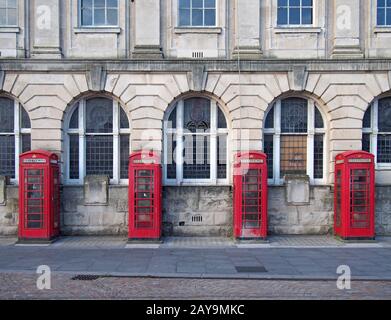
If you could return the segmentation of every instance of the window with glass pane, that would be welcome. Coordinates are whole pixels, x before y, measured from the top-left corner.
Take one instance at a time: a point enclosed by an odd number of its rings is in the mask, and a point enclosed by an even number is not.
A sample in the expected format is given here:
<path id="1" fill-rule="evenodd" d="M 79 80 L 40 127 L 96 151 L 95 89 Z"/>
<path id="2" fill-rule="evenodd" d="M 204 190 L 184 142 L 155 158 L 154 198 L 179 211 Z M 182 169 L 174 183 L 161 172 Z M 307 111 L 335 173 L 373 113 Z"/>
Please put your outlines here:
<path id="1" fill-rule="evenodd" d="M 324 141 L 325 127 L 323 117 L 321 113 L 314 103 L 302 98 L 293 97 L 279 100 L 275 103 L 269 111 L 265 119 L 263 147 L 268 157 L 267 163 L 268 165 L 268 178 L 273 179 L 276 183 L 280 183 L 284 176 L 290 174 L 308 174 L 311 179 L 323 179 L 324 173 Z M 313 144 L 313 152 L 309 153 L 308 149 L 309 143 Z M 309 172 L 307 170 L 311 168 Z"/>
<path id="2" fill-rule="evenodd" d="M 365 112 L 363 120 L 362 149 L 377 155 L 377 163 L 390 165 L 391 161 L 391 97 L 386 97 L 375 101 Z"/>
<path id="3" fill-rule="evenodd" d="M 17 159 L 20 153 L 30 151 L 31 147 L 31 128 L 29 116 L 23 107 L 18 103 L 13 100 L 6 97 L 0 97 L 0 175 L 6 176 L 12 179 L 16 179 Z M 19 125 L 15 126 L 15 119 L 19 119 Z M 15 148 L 18 144 L 19 149 Z"/>
<path id="4" fill-rule="evenodd" d="M 281 26 L 288 25 L 312 25 L 313 21 L 313 4 L 312 0 L 278 0 L 277 5 L 277 24 Z"/>
<path id="5" fill-rule="evenodd" d="M 17 0 L 0 0 L 0 26 L 17 26 Z"/>
<path id="6" fill-rule="evenodd" d="M 118 0 L 80 0 L 80 5 L 81 25 L 84 26 L 118 26 Z"/>
<path id="7" fill-rule="evenodd" d="M 380 26 L 391 26 L 391 0 L 377 0 L 377 25 Z"/>
<path id="8" fill-rule="evenodd" d="M 81 183 L 85 175 L 108 175 L 114 183 L 128 178 L 128 163 L 130 143 L 130 132 L 129 121 L 126 113 L 116 101 L 105 97 L 94 97 L 96 98 L 84 99 L 77 103 L 69 116 L 68 128 L 67 151 L 68 161 L 67 180 L 73 181 Z M 113 169 L 118 167 L 118 171 Z"/>
<path id="9" fill-rule="evenodd" d="M 179 0 L 179 13 L 178 26 L 192 26 L 196 27 L 209 26 L 216 26 L 216 0 Z"/>
<path id="10" fill-rule="evenodd" d="M 179 101 L 176 105 L 170 112 L 165 123 L 165 175 L 167 180 L 185 181 L 189 183 L 193 181 L 202 180 L 205 182 L 219 179 L 223 180 L 227 179 L 227 138 L 228 134 L 227 123 L 224 113 L 218 105 L 209 99 L 196 97 Z M 182 159 L 177 163 L 178 157 Z M 177 149 L 181 146 L 182 150 Z"/>

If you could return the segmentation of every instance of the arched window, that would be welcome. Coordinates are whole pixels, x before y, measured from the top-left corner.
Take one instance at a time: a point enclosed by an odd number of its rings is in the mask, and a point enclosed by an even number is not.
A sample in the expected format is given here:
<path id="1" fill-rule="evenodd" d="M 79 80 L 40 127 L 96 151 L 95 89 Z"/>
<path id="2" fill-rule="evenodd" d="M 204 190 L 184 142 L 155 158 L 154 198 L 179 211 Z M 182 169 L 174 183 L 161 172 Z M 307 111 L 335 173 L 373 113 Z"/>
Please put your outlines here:
<path id="1" fill-rule="evenodd" d="M 165 182 L 168 184 L 200 184 L 198 183 L 210 184 L 227 183 L 227 143 L 228 131 L 226 119 L 221 109 L 215 101 L 205 98 L 196 97 L 179 101 L 170 112 L 164 124 L 165 134 L 164 158 L 165 168 Z"/>
<path id="2" fill-rule="evenodd" d="M 31 126 L 29 117 L 26 111 L 18 102 L 6 97 L 0 97 L 0 175 L 6 176 L 13 180 L 18 180 L 19 154 L 31 150 Z"/>
<path id="3" fill-rule="evenodd" d="M 391 97 L 387 97 L 381 99 L 375 100 L 371 106 L 367 110 L 364 116 L 363 123 L 362 150 L 374 153 L 376 161 L 378 167 L 391 167 Z"/>
<path id="4" fill-rule="evenodd" d="M 277 101 L 268 113 L 265 120 L 264 137 L 264 151 L 268 156 L 268 178 L 277 184 L 281 183 L 285 175 L 290 174 L 307 174 L 312 182 L 322 182 L 324 175 L 324 139 L 325 133 L 324 122 L 321 113 L 315 105 L 313 101 L 301 98 L 293 97 Z"/>
<path id="5" fill-rule="evenodd" d="M 66 168 L 65 172 L 66 180 L 71 183 L 82 183 L 85 175 L 108 175 L 112 183 L 117 183 L 128 178 L 128 160 L 130 149 L 130 133 L 129 122 L 126 114 L 117 101 L 104 97 L 95 97 L 81 100 L 73 106 L 69 115 L 67 123 L 66 146 Z"/>

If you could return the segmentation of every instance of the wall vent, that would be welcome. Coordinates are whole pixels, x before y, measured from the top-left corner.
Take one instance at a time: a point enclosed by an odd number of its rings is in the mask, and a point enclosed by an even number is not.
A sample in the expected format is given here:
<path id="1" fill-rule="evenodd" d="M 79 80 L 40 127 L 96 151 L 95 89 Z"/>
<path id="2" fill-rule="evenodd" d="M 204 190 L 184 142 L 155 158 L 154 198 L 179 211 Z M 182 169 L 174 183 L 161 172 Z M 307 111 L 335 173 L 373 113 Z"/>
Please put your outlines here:
<path id="1" fill-rule="evenodd" d="M 192 58 L 195 59 L 202 59 L 204 57 L 204 53 L 201 51 L 196 51 L 192 52 Z"/>
<path id="2" fill-rule="evenodd" d="M 198 222 L 198 223 L 202 222 L 202 216 L 200 215 L 196 215 L 192 216 L 192 222 Z"/>

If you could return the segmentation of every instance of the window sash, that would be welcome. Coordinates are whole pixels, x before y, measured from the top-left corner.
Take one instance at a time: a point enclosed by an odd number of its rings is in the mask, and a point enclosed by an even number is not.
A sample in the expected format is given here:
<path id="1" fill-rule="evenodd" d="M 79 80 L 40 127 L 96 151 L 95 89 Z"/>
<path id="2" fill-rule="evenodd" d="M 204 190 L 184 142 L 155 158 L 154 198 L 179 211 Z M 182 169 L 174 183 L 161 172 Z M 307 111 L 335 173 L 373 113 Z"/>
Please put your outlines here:
<path id="1" fill-rule="evenodd" d="M 306 166 L 306 173 L 310 178 L 310 184 L 324 184 L 326 180 L 326 140 L 325 138 L 326 128 L 315 128 L 315 110 L 316 106 L 312 100 L 307 100 L 308 124 L 308 128 L 306 133 L 281 133 L 281 100 L 278 100 L 275 104 L 272 112 L 274 112 L 274 128 L 268 128 L 263 130 L 264 136 L 267 135 L 273 136 L 273 178 L 268 178 L 268 182 L 271 184 L 279 185 L 283 183 L 283 179 L 281 176 L 281 138 L 284 136 L 301 136 L 305 135 L 307 138 L 307 142 L 306 149 L 307 147 Z M 314 144 L 315 135 L 323 135 L 323 178 L 314 178 Z"/>
<path id="2" fill-rule="evenodd" d="M 303 5 L 303 0 L 300 0 L 300 4 L 298 5 L 292 5 L 290 4 L 290 0 L 287 0 L 287 4 L 285 5 L 278 5 L 278 2 L 277 5 L 277 26 L 290 26 L 294 27 L 307 26 L 313 26 L 314 24 L 314 2 L 313 0 L 311 5 Z M 297 23 L 291 23 L 291 18 L 290 14 L 292 9 L 295 9 L 299 11 L 299 22 Z M 311 10 L 311 22 L 309 23 L 304 23 L 303 20 L 303 14 L 304 10 Z M 279 17 L 282 10 L 286 10 L 286 22 L 279 21 Z"/>
<path id="3" fill-rule="evenodd" d="M 105 3 L 103 7 L 95 5 L 95 0 L 92 0 L 92 6 L 87 6 L 83 5 L 84 1 L 83 0 L 79 0 L 79 23 L 81 27 L 117 27 L 119 23 L 119 4 L 117 0 L 117 6 L 115 7 L 109 7 L 108 4 L 108 0 L 105 0 Z M 96 12 L 98 10 L 103 10 L 104 12 L 104 22 L 102 23 L 97 23 Z M 109 11 L 113 11 L 115 10 L 116 12 L 116 22 L 115 24 L 109 23 L 108 13 Z M 86 23 L 83 19 L 83 15 L 85 10 L 90 10 L 91 12 L 91 23 Z"/>
<path id="4" fill-rule="evenodd" d="M 180 3 L 181 1 L 182 0 L 177 0 L 178 2 L 178 23 L 177 23 L 179 27 L 215 27 L 217 24 L 217 0 L 215 2 L 214 7 L 208 6 L 207 7 L 206 2 L 205 0 L 201 0 L 202 2 L 202 7 L 193 7 L 193 0 L 190 0 L 190 6 L 188 7 L 181 7 Z M 214 12 L 214 23 L 212 24 L 206 24 L 206 20 L 205 17 L 206 15 L 206 11 L 211 11 L 213 10 Z M 202 15 L 202 24 L 194 24 L 193 19 L 193 15 L 196 11 L 201 11 Z M 185 11 L 188 11 L 189 17 L 189 23 L 181 23 L 182 13 L 183 15 Z"/>
<path id="5" fill-rule="evenodd" d="M 228 128 L 217 129 L 218 108 L 217 103 L 210 99 L 211 106 L 210 110 L 211 114 L 211 129 L 207 132 L 184 132 L 184 100 L 182 100 L 175 106 L 177 119 L 176 117 L 177 128 L 168 128 L 167 119 L 164 123 L 164 165 L 163 167 L 164 181 L 166 185 L 210 185 L 227 184 L 229 179 L 228 167 L 229 147 L 229 134 Z M 168 138 L 171 134 L 176 144 L 176 150 L 184 150 L 184 141 L 182 140 L 188 136 L 203 136 L 210 137 L 209 148 L 210 153 L 209 157 L 210 161 L 210 179 L 184 178 L 183 175 L 183 164 L 184 158 L 181 152 L 174 152 L 174 150 L 169 151 L 175 154 L 171 155 L 168 151 Z M 217 138 L 222 135 L 227 135 L 226 152 L 226 162 L 227 166 L 226 171 L 226 178 L 218 178 L 217 169 L 218 171 L 217 163 L 219 152 L 217 149 Z M 168 178 L 168 169 L 167 169 L 169 157 L 174 159 L 176 166 L 176 179 Z"/>
<path id="6" fill-rule="evenodd" d="M 120 151 L 120 141 L 121 135 L 129 135 L 129 154 L 131 145 L 130 140 L 130 128 L 120 128 L 120 109 L 121 107 L 117 101 L 112 100 L 113 114 L 113 133 L 86 133 L 86 99 L 82 99 L 70 110 L 66 125 L 67 129 L 69 126 L 69 123 L 74 112 L 75 112 L 78 107 L 79 129 L 68 129 L 65 137 L 66 154 L 65 155 L 66 161 L 64 169 L 65 175 L 65 183 L 71 185 L 76 184 L 78 185 L 83 183 L 87 171 L 86 164 L 86 145 L 87 141 L 86 137 L 91 136 L 111 136 L 113 140 L 113 151 L 112 155 L 113 159 L 113 175 L 109 182 L 113 184 L 128 184 L 128 179 L 121 178 L 120 165 L 121 158 Z M 79 139 L 79 162 L 78 160 L 79 168 L 79 179 L 74 179 L 70 178 L 70 135 L 78 135 Z"/>

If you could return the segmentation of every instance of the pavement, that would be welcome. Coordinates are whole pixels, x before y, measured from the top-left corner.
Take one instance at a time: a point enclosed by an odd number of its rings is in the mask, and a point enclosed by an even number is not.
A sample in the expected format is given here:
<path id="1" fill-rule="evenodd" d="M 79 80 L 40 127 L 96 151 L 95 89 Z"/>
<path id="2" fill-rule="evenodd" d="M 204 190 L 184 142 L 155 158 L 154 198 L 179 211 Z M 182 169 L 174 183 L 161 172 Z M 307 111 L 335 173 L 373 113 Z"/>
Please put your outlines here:
<path id="1" fill-rule="evenodd" d="M 134 244 L 128 245 L 126 239 L 119 237 L 64 237 L 49 246 L 15 245 L 16 238 L 0 238 L 0 274 L 34 274 L 39 265 L 48 265 L 54 274 L 83 275 L 87 274 L 101 276 L 146 278 L 145 277 L 163 278 L 214 279 L 243 280 L 247 279 L 268 280 L 316 280 L 335 281 L 339 275 L 336 271 L 339 266 L 346 265 L 350 267 L 352 279 L 362 281 L 391 281 L 391 237 L 378 237 L 376 243 L 343 243 L 331 237 L 325 236 L 271 236 L 268 243 L 236 243 L 226 238 L 166 238 L 162 244 Z"/>

